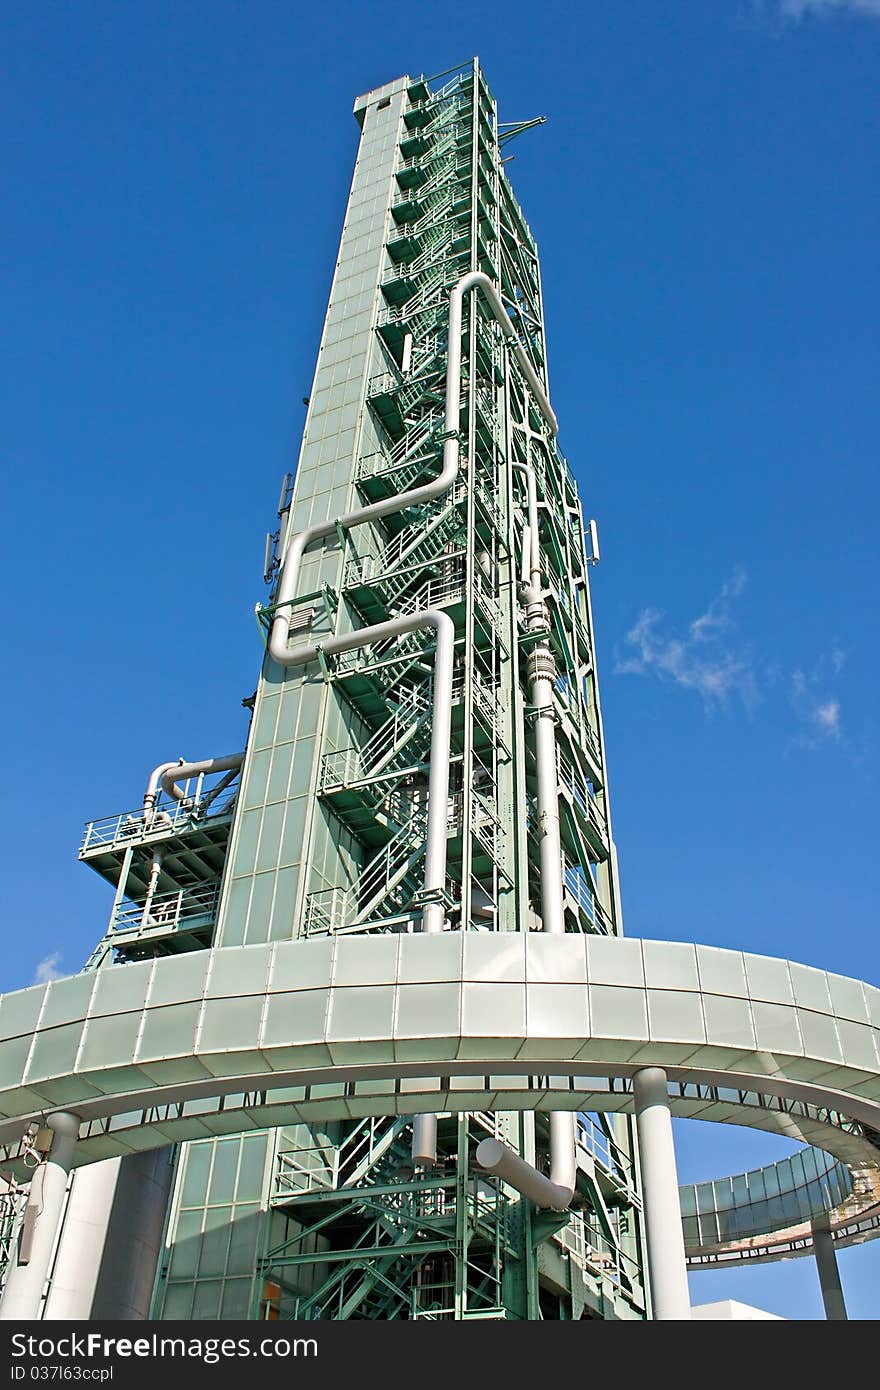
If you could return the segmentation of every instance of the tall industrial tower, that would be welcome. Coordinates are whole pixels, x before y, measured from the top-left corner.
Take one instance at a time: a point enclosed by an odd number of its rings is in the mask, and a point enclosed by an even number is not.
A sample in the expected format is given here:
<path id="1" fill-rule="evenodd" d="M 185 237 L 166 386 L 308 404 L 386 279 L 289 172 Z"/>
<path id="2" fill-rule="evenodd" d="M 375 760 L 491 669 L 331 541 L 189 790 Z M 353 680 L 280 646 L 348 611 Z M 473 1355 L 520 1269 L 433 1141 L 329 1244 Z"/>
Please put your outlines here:
<path id="1" fill-rule="evenodd" d="M 8 1264 L 0 1317 L 214 1319 L 687 1319 L 687 1266 L 816 1252 L 829 1316 L 844 1316 L 833 1246 L 880 1234 L 880 990 L 798 964 L 689 944 L 623 939 L 588 589 L 597 540 L 555 436 L 536 245 L 503 169 L 502 146 L 524 127 L 502 125 L 478 61 L 433 80 L 402 78 L 356 99 L 361 137 L 295 480 L 285 479 L 266 559 L 267 600 L 256 609 L 265 652 L 245 751 L 157 766 L 138 809 L 88 824 L 79 856 L 115 888 L 109 927 L 82 973 L 0 999 L 0 1261 Z M 780 1164 L 677 1192 L 670 1113 L 755 1125 L 816 1144 Z"/>
<path id="2" fill-rule="evenodd" d="M 479 62 L 431 82 L 401 78 L 356 100 L 361 135 L 295 480 L 281 490 L 278 533 L 266 556 L 272 595 L 258 613 L 267 645 L 238 792 L 161 809 L 109 848 L 93 827 L 82 854 L 119 888 L 113 921 L 92 963 L 162 952 L 303 938 L 318 943 L 342 934 L 386 939 L 410 933 L 620 932 L 620 917 L 594 659 L 584 526 L 575 482 L 555 443 L 556 423 L 547 398 L 547 358 L 537 247 L 502 166 L 503 129 Z M 550 1139 L 548 1116 L 485 1111 L 440 1117 L 434 1149 L 412 1159 L 412 1116 L 339 1120 L 182 1147 L 154 1311 L 160 1317 L 636 1317 L 644 1315 L 637 1181 L 627 1119 L 577 1118 L 577 1204 L 571 1215 L 530 1219 L 516 1192 L 505 1193 L 474 1160 L 479 1141 L 499 1138 L 544 1168 Z M 365 957 L 360 1025 L 365 1034 L 391 1026 Z M 449 1028 L 441 990 L 418 1000 L 418 1025 L 427 1035 Z M 236 777 L 236 759 L 204 768 Z"/>
<path id="3" fill-rule="evenodd" d="M 268 645 L 225 860 L 213 940 L 221 946 L 349 934 L 395 942 L 400 933 L 618 932 L 620 924 L 591 628 L 587 553 L 576 485 L 554 441 L 537 247 L 503 168 L 495 103 L 477 61 L 435 82 L 402 78 L 355 101 L 361 137 L 294 484 L 282 492 L 270 601 L 258 611 Z M 484 1113 L 441 1116 L 433 1149 L 412 1159 L 410 1115 L 284 1128 L 271 1135 L 187 1146 L 181 1156 L 156 1312 L 166 1317 L 237 1315 L 324 1318 L 642 1316 L 645 1307 L 640 1268 L 638 1195 L 627 1123 L 580 1119 L 577 1211 L 535 1226 L 474 1161 L 478 1142 L 499 1137 L 543 1166 L 549 1142 L 547 1117 Z M 364 958 L 360 1028 L 387 1032 L 386 1003 Z M 447 1028 L 446 1002 L 436 989 L 418 1000 L 418 1024 L 427 1035 Z M 555 896 L 548 905 L 542 885 L 542 856 L 549 854 Z M 215 1253 L 193 1265 L 196 1231 Z M 217 1183 L 227 1194 L 218 1218 Z"/>

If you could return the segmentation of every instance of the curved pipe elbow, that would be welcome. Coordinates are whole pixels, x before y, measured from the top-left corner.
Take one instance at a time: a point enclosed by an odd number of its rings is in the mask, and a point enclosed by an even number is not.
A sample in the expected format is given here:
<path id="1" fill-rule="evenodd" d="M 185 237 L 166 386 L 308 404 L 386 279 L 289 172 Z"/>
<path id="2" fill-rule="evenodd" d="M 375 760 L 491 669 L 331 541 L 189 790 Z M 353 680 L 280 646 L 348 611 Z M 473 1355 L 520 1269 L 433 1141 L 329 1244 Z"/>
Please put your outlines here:
<path id="1" fill-rule="evenodd" d="M 157 766 L 151 773 L 143 800 L 143 813 L 144 819 L 148 824 L 153 822 L 155 812 L 155 806 L 158 795 L 161 780 L 165 774 L 179 767 L 179 763 L 167 762 Z"/>
<path id="2" fill-rule="evenodd" d="M 515 357 L 536 399 L 542 415 L 553 438 L 558 432 L 558 421 L 545 390 L 519 339 L 495 284 L 485 272 L 475 271 L 465 276 L 458 283 L 452 293 L 463 295 L 473 288 L 482 289 L 496 319 L 511 345 Z"/>
<path id="3" fill-rule="evenodd" d="M 287 619 L 281 615 L 274 620 L 269 647 L 270 656 L 281 665 L 287 667 L 304 665 L 322 655 L 329 657 L 431 626 L 437 631 L 438 649 L 449 650 L 454 642 L 454 623 L 447 613 L 433 608 L 402 616 L 384 623 L 354 630 L 349 633 L 326 637 L 320 642 L 311 642 L 292 647 L 288 646 Z"/>
<path id="4" fill-rule="evenodd" d="M 244 751 L 232 755 L 192 762 L 181 761 L 176 764 L 166 764 L 160 773 L 161 787 L 171 798 L 179 802 L 185 800 L 185 793 L 177 784 L 177 778 L 185 780 L 191 777 L 235 770 L 240 768 L 244 759 Z"/>

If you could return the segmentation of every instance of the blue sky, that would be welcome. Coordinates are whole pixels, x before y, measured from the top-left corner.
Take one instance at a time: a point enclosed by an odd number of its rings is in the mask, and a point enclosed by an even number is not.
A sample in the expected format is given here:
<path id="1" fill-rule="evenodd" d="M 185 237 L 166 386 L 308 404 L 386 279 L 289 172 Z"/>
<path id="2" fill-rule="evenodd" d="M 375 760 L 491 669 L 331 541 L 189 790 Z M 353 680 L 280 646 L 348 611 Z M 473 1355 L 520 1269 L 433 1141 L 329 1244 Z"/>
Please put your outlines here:
<path id="1" fill-rule="evenodd" d="M 509 170 L 542 250 L 552 389 L 563 444 L 601 531 L 603 558 L 593 580 L 599 658 L 627 932 L 764 951 L 879 980 L 876 920 L 877 636 L 874 567 L 877 498 L 879 0 L 781 0 L 524 6 L 476 4 L 305 7 L 271 2 L 7 3 L 3 101 L 8 187 L 0 238 L 8 283 L 1 332 L 2 377 L 6 783 L 2 838 L 6 988 L 79 966 L 107 921 L 109 892 L 74 861 L 82 820 L 139 804 L 147 771 L 162 759 L 225 751 L 241 744 L 261 653 L 252 614 L 280 476 L 294 462 L 356 145 L 352 97 L 404 71 L 433 73 L 480 53 L 504 121 L 547 115 L 548 125 L 515 141 Z M 793 1317 L 821 1317 L 817 1278 L 808 1260 L 695 1279 L 696 1298 L 739 1297 Z M 780 1156 L 766 1135 L 680 1125 L 681 1176 L 701 1179 Z M 876 1317 L 880 1254 L 865 1246 L 840 1257 L 852 1317 Z"/>

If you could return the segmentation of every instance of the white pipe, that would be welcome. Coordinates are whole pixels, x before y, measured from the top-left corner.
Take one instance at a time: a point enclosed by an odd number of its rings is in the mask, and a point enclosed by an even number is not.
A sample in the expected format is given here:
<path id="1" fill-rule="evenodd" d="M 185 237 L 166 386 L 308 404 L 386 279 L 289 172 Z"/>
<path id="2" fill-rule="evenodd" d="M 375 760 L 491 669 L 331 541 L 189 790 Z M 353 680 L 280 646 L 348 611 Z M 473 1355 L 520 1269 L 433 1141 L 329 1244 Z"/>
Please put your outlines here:
<path id="1" fill-rule="evenodd" d="M 535 714 L 535 746 L 537 778 L 542 928 L 549 934 L 564 934 L 563 872 L 553 691 L 557 668 L 548 641 L 538 642 L 528 658 L 531 703 Z M 476 1150 L 477 1161 L 540 1206 L 565 1211 L 571 1202 L 576 1185 L 575 1112 L 561 1111 L 549 1115 L 551 1172 L 549 1179 L 498 1140 L 484 1140 Z M 512 467 L 525 473 L 527 486 L 529 580 L 523 591 L 528 629 L 535 631 L 546 630 L 549 620 L 544 601 L 536 483 L 534 468 L 528 463 L 514 463 Z"/>
<path id="2" fill-rule="evenodd" d="M 649 1279 L 654 1320 L 689 1320 L 691 1315 L 685 1252 L 666 1072 L 658 1067 L 641 1068 L 633 1077 L 633 1091 L 637 1123 Z"/>
<path id="3" fill-rule="evenodd" d="M 412 1157 L 414 1165 L 431 1166 L 437 1162 L 437 1115 L 433 1113 L 417 1115 L 413 1117 L 412 1148 Z"/>
<path id="4" fill-rule="evenodd" d="M 195 762 L 187 762 L 181 759 L 175 764 L 164 764 L 153 772 L 151 779 L 151 785 L 158 772 L 162 788 L 170 797 L 179 802 L 185 800 L 185 793 L 177 784 L 178 779 L 185 780 L 194 776 L 201 776 L 214 773 L 239 770 L 244 759 L 244 752 L 208 759 Z"/>
<path id="5" fill-rule="evenodd" d="M 179 763 L 168 762 L 157 766 L 151 773 L 143 801 L 143 818 L 148 827 L 153 823 L 156 801 L 158 796 L 160 781 L 165 773 L 179 766 Z"/>
<path id="6" fill-rule="evenodd" d="M 141 918 L 141 926 L 145 930 L 149 924 L 151 908 L 161 870 L 162 858 L 162 850 L 158 846 L 153 852 L 144 906 Z"/>
<path id="7" fill-rule="evenodd" d="M 20 1261 L 21 1250 L 14 1251 L 0 1306 L 0 1320 L 22 1320 L 33 1321 L 37 1318 L 64 1205 L 68 1178 L 79 1133 L 80 1118 L 68 1112 L 56 1112 L 47 1116 L 46 1125 L 54 1134 L 50 1150 L 43 1164 L 36 1170 L 29 1201 L 39 1201 L 31 1245 L 26 1263 Z"/>
<path id="8" fill-rule="evenodd" d="M 574 1191 L 576 1174 L 574 1143 L 568 1143 L 568 1131 L 554 1144 L 553 1123 L 561 1118 L 572 1118 L 568 1112 L 554 1112 L 550 1114 L 552 1159 L 550 1177 L 545 1176 L 507 1145 L 494 1138 L 485 1138 L 476 1148 L 476 1159 L 481 1167 L 497 1176 L 528 1198 L 538 1207 L 564 1211 L 568 1208 Z"/>
<path id="9" fill-rule="evenodd" d="M 291 539 L 284 556 L 268 647 L 271 658 L 284 668 L 307 664 L 321 652 L 326 656 L 428 626 L 437 630 L 428 797 L 428 814 L 422 931 L 442 931 L 444 918 L 442 902 L 446 873 L 454 627 L 447 614 L 431 610 L 358 631 L 345 637 L 290 646 L 290 609 L 295 599 L 303 556 L 310 544 L 445 495 L 458 478 L 460 458 L 462 328 L 464 295 L 478 288 L 487 300 L 538 403 L 542 415 L 555 436 L 557 421 L 542 385 L 517 336 L 499 293 L 488 276 L 476 270 L 463 276 L 450 292 L 443 453 L 441 472 L 432 482 L 307 528 Z M 436 1117 L 419 1115 L 414 1126 L 413 1161 L 428 1164 L 436 1161 Z"/>

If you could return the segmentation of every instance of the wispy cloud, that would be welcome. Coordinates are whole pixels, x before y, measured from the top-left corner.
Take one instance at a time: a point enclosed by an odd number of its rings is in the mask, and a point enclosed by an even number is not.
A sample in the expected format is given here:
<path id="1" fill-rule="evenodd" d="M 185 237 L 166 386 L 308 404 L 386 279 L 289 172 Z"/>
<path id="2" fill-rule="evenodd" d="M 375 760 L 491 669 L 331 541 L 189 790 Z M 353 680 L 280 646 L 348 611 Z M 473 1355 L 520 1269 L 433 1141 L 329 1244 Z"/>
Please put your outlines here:
<path id="1" fill-rule="evenodd" d="M 840 703 L 836 698 L 815 706 L 814 718 L 819 727 L 836 737 L 840 735 Z"/>
<path id="2" fill-rule="evenodd" d="M 837 13 L 848 12 L 874 18 L 880 18 L 880 0 L 779 0 L 779 11 L 784 18 L 797 21 L 807 16 L 829 16 Z"/>
<path id="3" fill-rule="evenodd" d="M 845 663 L 845 655 L 840 648 L 834 647 L 829 655 L 818 659 L 810 671 L 797 668 L 792 671 L 790 683 L 790 702 L 797 724 L 794 740 L 795 746 L 814 749 L 830 742 L 839 742 L 842 735 L 842 718 L 841 701 L 834 687 Z"/>
<path id="4" fill-rule="evenodd" d="M 750 708 L 758 696 L 750 651 L 734 639 L 732 604 L 744 591 L 747 580 L 745 572 L 738 568 L 702 613 L 689 622 L 685 635 L 667 631 L 663 612 L 653 608 L 644 608 L 625 638 L 623 650 L 616 654 L 615 673 L 637 675 L 651 674 L 700 694 L 707 706 L 725 704 L 734 693 Z"/>
<path id="5" fill-rule="evenodd" d="M 64 972 L 58 969 L 61 959 L 61 951 L 56 951 L 44 957 L 37 965 L 32 984 L 42 984 L 60 978 Z"/>
<path id="6" fill-rule="evenodd" d="M 762 699 L 772 695 L 786 707 L 791 725 L 790 747 L 817 749 L 837 742 L 846 747 L 839 685 L 847 654 L 837 642 L 809 666 L 783 667 L 775 657 L 766 658 L 738 637 L 734 605 L 746 588 L 747 579 L 744 571 L 738 568 L 704 610 L 676 632 L 657 608 L 643 609 L 615 653 L 615 674 L 649 676 L 698 693 L 707 709 L 729 707 L 734 696 L 751 713 Z"/>

